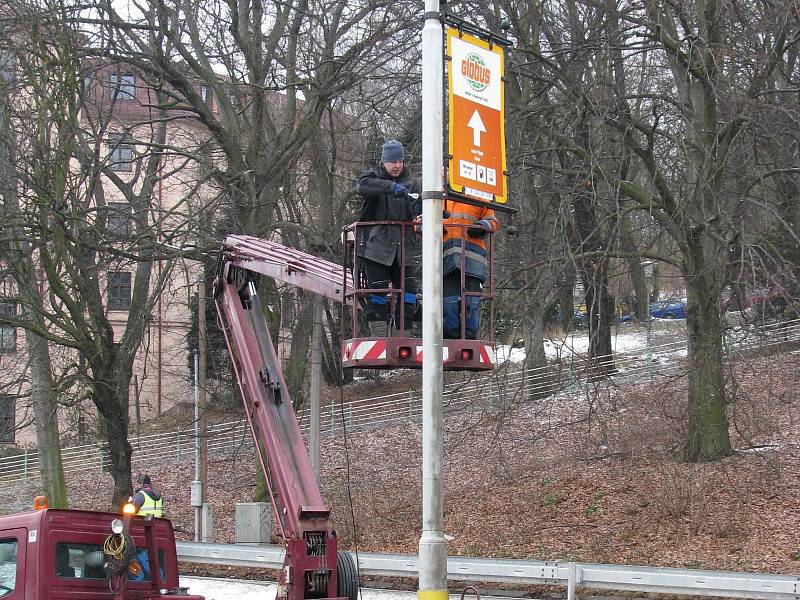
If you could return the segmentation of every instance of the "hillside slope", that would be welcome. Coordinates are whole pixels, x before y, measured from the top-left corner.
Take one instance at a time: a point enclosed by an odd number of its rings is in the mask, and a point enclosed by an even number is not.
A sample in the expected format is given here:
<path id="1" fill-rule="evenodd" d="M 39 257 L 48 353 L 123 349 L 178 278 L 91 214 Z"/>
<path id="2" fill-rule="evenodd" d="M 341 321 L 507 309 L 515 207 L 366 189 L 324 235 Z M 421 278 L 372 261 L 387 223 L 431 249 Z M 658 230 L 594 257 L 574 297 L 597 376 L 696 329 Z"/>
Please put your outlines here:
<path id="1" fill-rule="evenodd" d="M 597 389 L 569 400 L 519 399 L 498 408 L 475 398 L 466 410 L 446 420 L 444 493 L 445 524 L 450 554 L 633 564 L 800 574 L 800 545 L 796 538 L 800 513 L 800 412 L 800 352 L 741 361 L 729 374 L 731 430 L 737 453 L 719 463 L 692 465 L 678 461 L 684 427 L 685 380 L 681 377 L 611 390 Z M 369 551 L 416 553 L 421 517 L 421 430 L 418 422 L 348 435 L 346 439 L 323 438 L 323 495 L 333 503 L 335 524 L 345 547 Z M 232 542 L 234 503 L 251 501 L 255 482 L 252 452 L 243 449 L 232 458 L 209 463 L 210 490 L 217 541 Z M 189 502 L 189 483 L 193 478 L 192 462 L 148 466 L 148 471 L 167 498 L 169 518 L 191 538 L 193 515 Z M 107 508 L 109 476 L 87 473 L 69 480 L 71 506 Z"/>

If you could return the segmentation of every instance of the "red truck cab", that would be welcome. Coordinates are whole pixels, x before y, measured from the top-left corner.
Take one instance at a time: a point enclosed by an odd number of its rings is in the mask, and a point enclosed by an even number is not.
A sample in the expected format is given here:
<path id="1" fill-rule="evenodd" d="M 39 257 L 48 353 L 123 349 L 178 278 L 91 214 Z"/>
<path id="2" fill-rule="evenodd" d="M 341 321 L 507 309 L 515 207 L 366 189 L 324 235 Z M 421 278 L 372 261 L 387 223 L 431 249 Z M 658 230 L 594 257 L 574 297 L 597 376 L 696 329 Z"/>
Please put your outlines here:
<path id="1" fill-rule="evenodd" d="M 180 588 L 174 532 L 169 520 L 161 518 L 126 516 L 110 513 L 76 510 L 47 509 L 9 515 L 0 517 L 0 600 L 112 600 L 147 600 L 178 595 L 183 600 L 203 600 L 203 596 L 189 596 L 185 588 Z M 112 565 L 117 568 L 124 567 L 124 574 L 114 576 Z M 112 523 L 117 531 L 124 530 L 127 536 L 112 532 Z M 130 562 L 135 562 L 133 570 L 139 573 L 128 573 Z M 127 545 L 125 558 L 118 559 Z"/>

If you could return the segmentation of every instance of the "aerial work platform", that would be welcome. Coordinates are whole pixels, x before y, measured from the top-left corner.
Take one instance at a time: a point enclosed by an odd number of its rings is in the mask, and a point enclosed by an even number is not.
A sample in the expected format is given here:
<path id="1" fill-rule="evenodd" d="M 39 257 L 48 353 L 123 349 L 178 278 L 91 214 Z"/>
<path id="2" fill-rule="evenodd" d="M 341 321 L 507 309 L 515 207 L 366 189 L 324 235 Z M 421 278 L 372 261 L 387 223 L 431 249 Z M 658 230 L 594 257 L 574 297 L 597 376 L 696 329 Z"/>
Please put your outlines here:
<path id="1" fill-rule="evenodd" d="M 228 272 L 223 274 L 244 291 L 249 280 L 257 282 L 258 276 L 266 276 L 280 282 L 293 285 L 341 303 L 348 318 L 343 318 L 342 367 L 349 368 L 384 369 L 422 367 L 422 339 L 415 337 L 374 337 L 362 332 L 362 311 L 367 293 L 377 292 L 365 287 L 361 277 L 353 279 L 353 272 L 360 272 L 359 258 L 354 254 L 354 238 L 345 242 L 345 267 L 299 250 L 269 240 L 243 235 L 231 235 L 226 238 L 222 250 Z M 494 343 L 491 336 L 489 340 L 443 339 L 442 356 L 444 370 L 492 371 L 496 363 Z M 394 297 L 404 293 L 403 288 L 378 290 Z M 349 226 L 354 231 L 363 222 Z M 488 294 L 483 295 L 491 300 L 491 288 Z"/>

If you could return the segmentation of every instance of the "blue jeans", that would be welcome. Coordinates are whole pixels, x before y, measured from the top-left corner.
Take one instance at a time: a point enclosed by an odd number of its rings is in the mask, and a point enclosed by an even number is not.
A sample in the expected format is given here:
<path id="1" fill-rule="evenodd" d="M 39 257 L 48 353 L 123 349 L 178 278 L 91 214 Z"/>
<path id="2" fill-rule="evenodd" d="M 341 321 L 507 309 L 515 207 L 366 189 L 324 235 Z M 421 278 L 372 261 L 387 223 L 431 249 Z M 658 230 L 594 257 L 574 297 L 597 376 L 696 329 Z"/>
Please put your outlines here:
<path id="1" fill-rule="evenodd" d="M 461 290 L 460 271 L 453 271 L 444 277 L 443 288 L 443 338 L 448 339 L 461 339 Z M 480 324 L 479 319 L 479 308 L 480 300 L 479 296 L 465 296 L 465 311 L 464 334 L 465 339 L 477 339 L 478 332 Z M 465 291 L 481 291 L 483 282 L 479 279 L 468 275 L 465 278 Z"/>

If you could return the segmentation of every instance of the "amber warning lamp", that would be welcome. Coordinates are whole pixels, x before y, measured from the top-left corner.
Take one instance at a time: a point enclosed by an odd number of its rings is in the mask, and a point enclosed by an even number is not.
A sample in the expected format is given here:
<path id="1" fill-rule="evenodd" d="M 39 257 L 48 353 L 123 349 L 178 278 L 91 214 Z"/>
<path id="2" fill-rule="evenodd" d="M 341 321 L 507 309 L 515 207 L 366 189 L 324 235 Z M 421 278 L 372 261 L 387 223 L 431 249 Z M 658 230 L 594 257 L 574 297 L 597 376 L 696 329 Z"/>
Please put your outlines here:
<path id="1" fill-rule="evenodd" d="M 34 510 L 44 510 L 48 509 L 48 501 L 46 495 L 40 495 L 35 497 L 34 502 Z"/>
<path id="2" fill-rule="evenodd" d="M 122 506 L 122 513 L 126 515 L 135 515 L 137 511 L 136 507 L 133 503 L 130 497 L 127 502 Z"/>
<path id="3" fill-rule="evenodd" d="M 128 571 L 132 576 L 137 577 L 142 574 L 143 570 L 141 563 L 137 559 L 132 559 L 129 566 Z"/>

